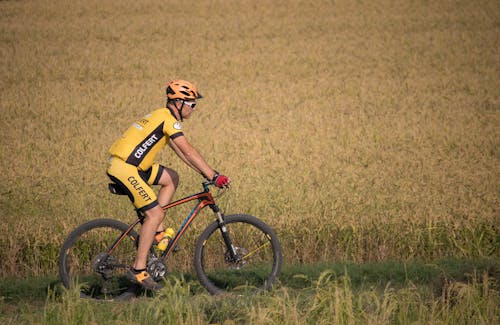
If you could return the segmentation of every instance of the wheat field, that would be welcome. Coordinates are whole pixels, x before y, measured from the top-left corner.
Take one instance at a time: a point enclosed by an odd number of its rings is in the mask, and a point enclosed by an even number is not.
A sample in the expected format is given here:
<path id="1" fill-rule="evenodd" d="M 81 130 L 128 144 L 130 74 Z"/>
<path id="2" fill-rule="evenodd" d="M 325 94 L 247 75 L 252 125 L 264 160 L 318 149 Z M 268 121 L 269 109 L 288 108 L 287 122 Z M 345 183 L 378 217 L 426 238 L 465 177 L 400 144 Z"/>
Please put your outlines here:
<path id="1" fill-rule="evenodd" d="M 260 217 L 278 231 L 287 264 L 337 260 L 358 262 L 419 259 L 428 261 L 449 256 L 469 258 L 500 258 L 499 214 L 500 6 L 497 1 L 286 1 L 174 0 L 72 1 L 0 1 L 0 132 L 2 183 L 0 191 L 0 218 L 3 232 L 0 241 L 1 276 L 56 274 L 58 249 L 69 232 L 79 224 L 98 217 L 113 217 L 129 223 L 135 217 L 128 199 L 107 193 L 107 149 L 135 119 L 164 104 L 164 87 L 171 79 L 182 78 L 194 82 L 204 96 L 191 120 L 182 123 L 187 137 L 213 167 L 233 178 L 232 191 L 219 202 L 227 213 L 248 213 Z M 176 198 L 199 191 L 202 179 L 165 149 L 158 161 L 179 171 L 182 180 Z M 183 245 L 190 257 L 192 242 L 210 220 L 209 215 L 193 226 Z M 186 210 L 167 216 L 172 224 L 181 222 Z M 189 267 L 181 257 L 178 267 Z"/>

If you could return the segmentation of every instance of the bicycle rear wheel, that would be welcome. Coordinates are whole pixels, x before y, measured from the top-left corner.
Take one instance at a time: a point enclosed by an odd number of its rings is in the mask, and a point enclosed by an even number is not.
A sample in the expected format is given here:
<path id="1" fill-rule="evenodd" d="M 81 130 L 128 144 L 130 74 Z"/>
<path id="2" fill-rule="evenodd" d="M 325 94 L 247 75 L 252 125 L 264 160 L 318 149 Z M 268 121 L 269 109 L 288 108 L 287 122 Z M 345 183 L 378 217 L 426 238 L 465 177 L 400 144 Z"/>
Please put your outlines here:
<path id="1" fill-rule="evenodd" d="M 255 217 L 247 215 L 229 215 L 224 218 L 230 239 L 238 256 L 233 258 L 222 236 L 218 222 L 214 222 L 206 228 L 197 241 L 195 249 L 194 265 L 198 278 L 211 294 L 217 295 L 226 293 L 245 294 L 252 294 L 264 290 L 268 290 L 272 287 L 280 273 L 282 262 L 282 250 L 277 236 L 269 226 Z"/>
<path id="2" fill-rule="evenodd" d="M 129 226 L 116 220 L 108 219 L 97 219 L 81 225 L 74 230 L 63 243 L 59 258 L 59 272 L 63 285 L 67 288 L 80 288 L 81 297 L 110 300 L 123 298 L 131 295 L 131 284 L 125 277 L 125 273 L 133 264 L 136 253 L 136 244 L 138 236 L 136 232 L 132 230 L 119 244 L 111 254 L 106 253 L 112 245 Z"/>

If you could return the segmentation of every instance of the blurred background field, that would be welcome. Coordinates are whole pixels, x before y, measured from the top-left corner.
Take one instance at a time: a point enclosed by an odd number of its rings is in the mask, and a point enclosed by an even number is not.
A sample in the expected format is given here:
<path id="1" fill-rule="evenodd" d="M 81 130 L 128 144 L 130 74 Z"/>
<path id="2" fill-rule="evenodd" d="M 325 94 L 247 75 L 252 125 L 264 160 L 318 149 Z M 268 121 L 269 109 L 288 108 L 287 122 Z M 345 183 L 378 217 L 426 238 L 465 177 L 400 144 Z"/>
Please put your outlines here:
<path id="1" fill-rule="evenodd" d="M 392 260 L 432 260 L 449 257 L 498 259 L 500 255 L 499 214 L 500 6 L 497 1 L 241 1 L 105 1 L 0 1 L 0 168 L 2 172 L 0 195 L 0 219 L 3 223 L 0 239 L 1 277 L 56 274 L 58 249 L 69 232 L 80 223 L 99 217 L 110 217 L 129 222 L 135 215 L 127 199 L 107 193 L 107 149 L 135 119 L 164 104 L 164 87 L 169 80 L 181 77 L 197 84 L 204 97 L 192 119 L 183 123 L 186 135 L 214 167 L 233 178 L 232 192 L 220 200 L 227 213 L 247 213 L 259 216 L 278 231 L 287 264 L 340 261 L 365 262 Z M 178 170 L 182 178 L 177 197 L 199 190 L 201 179 L 165 149 L 159 161 Z M 209 214 L 193 228 L 172 268 L 190 269 L 192 241 L 210 220 Z M 169 216 L 172 224 L 179 223 L 187 212 L 183 210 Z"/>

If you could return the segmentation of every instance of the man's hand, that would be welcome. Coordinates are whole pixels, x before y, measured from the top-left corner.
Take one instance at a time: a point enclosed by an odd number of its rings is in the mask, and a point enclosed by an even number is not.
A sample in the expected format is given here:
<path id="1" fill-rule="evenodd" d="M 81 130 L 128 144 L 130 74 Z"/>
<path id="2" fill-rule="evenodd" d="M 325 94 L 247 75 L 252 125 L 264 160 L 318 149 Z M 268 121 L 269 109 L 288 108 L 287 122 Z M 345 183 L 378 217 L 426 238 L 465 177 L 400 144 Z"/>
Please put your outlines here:
<path id="1" fill-rule="evenodd" d="M 219 173 L 216 173 L 213 178 L 212 181 L 217 187 L 221 188 L 228 187 L 231 181 L 230 178 L 224 175 L 220 175 Z"/>

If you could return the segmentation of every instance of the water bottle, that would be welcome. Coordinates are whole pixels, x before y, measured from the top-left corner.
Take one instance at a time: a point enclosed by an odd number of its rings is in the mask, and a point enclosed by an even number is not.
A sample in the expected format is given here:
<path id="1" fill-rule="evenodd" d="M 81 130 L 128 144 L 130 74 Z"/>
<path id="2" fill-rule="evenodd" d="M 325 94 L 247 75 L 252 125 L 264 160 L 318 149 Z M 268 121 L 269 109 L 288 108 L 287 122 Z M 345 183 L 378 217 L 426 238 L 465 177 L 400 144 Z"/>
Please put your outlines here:
<path id="1" fill-rule="evenodd" d="M 174 235 L 174 231 L 172 228 L 168 228 L 166 229 L 165 229 L 163 238 L 160 240 L 157 246 L 158 249 L 162 251 L 164 251 L 167 247 L 170 240 L 171 239 L 172 239 Z"/>

